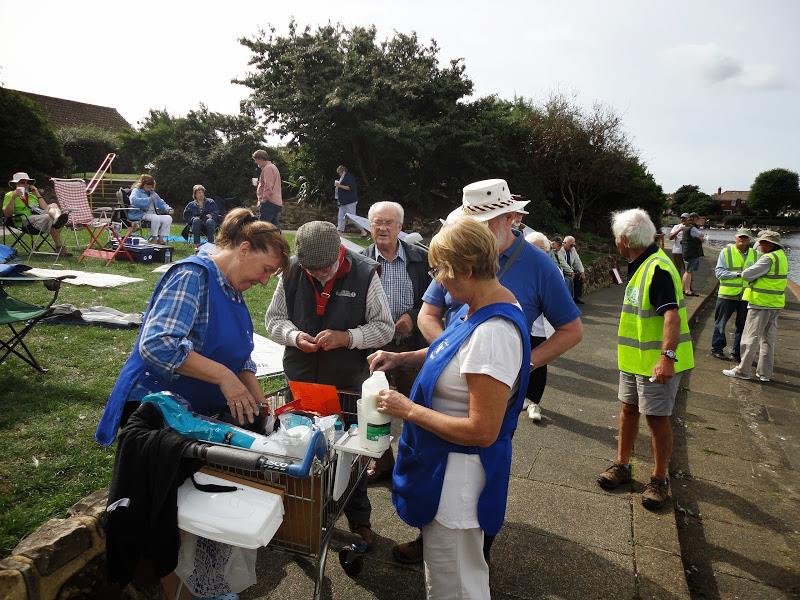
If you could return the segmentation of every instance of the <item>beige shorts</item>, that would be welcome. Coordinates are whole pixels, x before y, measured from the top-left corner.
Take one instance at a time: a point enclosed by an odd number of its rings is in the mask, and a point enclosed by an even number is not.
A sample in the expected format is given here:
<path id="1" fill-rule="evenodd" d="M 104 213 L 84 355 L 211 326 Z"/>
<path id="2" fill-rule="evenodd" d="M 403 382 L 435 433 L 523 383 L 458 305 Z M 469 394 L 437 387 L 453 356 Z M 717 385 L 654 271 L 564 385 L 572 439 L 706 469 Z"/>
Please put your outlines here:
<path id="1" fill-rule="evenodd" d="M 619 400 L 626 404 L 637 405 L 640 413 L 653 416 L 670 416 L 672 413 L 682 373 L 678 373 L 666 383 L 662 384 L 650 381 L 648 376 L 620 372 L 619 383 Z"/>
<path id="2" fill-rule="evenodd" d="M 54 222 L 49 214 L 33 214 L 28 217 L 28 222 L 39 231 L 44 234 L 49 233 L 52 227 Z"/>

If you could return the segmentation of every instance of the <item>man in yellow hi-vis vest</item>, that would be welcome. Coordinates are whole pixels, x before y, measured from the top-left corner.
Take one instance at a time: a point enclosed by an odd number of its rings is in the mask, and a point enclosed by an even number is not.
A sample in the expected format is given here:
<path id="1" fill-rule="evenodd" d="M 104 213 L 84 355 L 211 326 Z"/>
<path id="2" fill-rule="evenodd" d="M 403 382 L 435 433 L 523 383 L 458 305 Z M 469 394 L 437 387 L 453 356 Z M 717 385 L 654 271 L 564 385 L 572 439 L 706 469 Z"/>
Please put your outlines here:
<path id="1" fill-rule="evenodd" d="M 727 246 L 720 252 L 715 269 L 715 274 L 719 282 L 718 298 L 716 302 L 712 338 L 711 353 L 714 357 L 724 360 L 729 360 L 724 353 L 724 349 L 727 343 L 725 332 L 726 325 L 732 315 L 736 314 L 734 341 L 731 354 L 737 363 L 740 359 L 740 343 L 747 316 L 747 301 L 742 298 L 747 283 L 741 276 L 742 271 L 753 265 L 758 257 L 755 250 L 750 247 L 751 233 L 749 229 L 739 229 L 736 233 L 735 243 Z"/>
<path id="2" fill-rule="evenodd" d="M 766 230 L 761 232 L 756 244 L 762 255 L 753 265 L 742 272 L 742 278 L 749 283 L 743 294 L 743 299 L 748 301 L 748 313 L 741 341 L 741 360 L 734 369 L 723 370 L 723 375 L 744 379 L 751 379 L 753 374 L 753 364 L 757 361 L 755 376 L 762 382 L 769 382 L 773 374 L 774 358 L 774 341 L 778 316 L 785 303 L 785 291 L 788 281 L 788 262 L 786 254 L 780 242 L 780 234 L 774 231 Z"/>
<path id="3" fill-rule="evenodd" d="M 653 510 L 661 508 L 669 497 L 669 483 L 667 473 L 673 442 L 670 420 L 682 372 L 694 367 L 693 351 L 683 295 L 681 278 L 672 261 L 654 242 L 656 229 L 647 213 L 639 208 L 613 213 L 612 227 L 618 251 L 629 262 L 628 277 L 619 325 L 617 351 L 620 374 L 619 385 L 620 412 L 617 457 L 615 462 L 598 477 L 597 482 L 604 489 L 609 490 L 632 481 L 630 458 L 638 432 L 640 414 L 645 414 L 652 441 L 654 466 L 641 497 L 642 505 Z"/>

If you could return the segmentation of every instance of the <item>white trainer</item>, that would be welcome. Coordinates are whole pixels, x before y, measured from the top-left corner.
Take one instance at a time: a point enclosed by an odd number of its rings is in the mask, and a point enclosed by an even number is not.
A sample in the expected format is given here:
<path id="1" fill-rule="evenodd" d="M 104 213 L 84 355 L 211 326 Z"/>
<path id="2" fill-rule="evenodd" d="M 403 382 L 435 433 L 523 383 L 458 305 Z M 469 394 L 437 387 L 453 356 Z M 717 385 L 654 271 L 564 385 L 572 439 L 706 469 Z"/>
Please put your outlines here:
<path id="1" fill-rule="evenodd" d="M 526 397 L 525 396 L 522 408 L 524 410 L 528 409 L 531 404 L 531 401 Z"/>
<path id="2" fill-rule="evenodd" d="M 761 382 L 770 382 L 771 380 L 771 378 L 757 374 L 757 379 Z"/>
<path id="3" fill-rule="evenodd" d="M 542 419 L 541 410 L 538 404 L 531 404 L 528 408 L 528 414 L 529 418 L 535 422 L 540 422 Z"/>
<path id="4" fill-rule="evenodd" d="M 729 377 L 737 378 L 750 381 L 751 377 L 741 374 L 738 370 L 734 368 L 735 369 L 730 369 L 722 370 L 722 374 Z"/>

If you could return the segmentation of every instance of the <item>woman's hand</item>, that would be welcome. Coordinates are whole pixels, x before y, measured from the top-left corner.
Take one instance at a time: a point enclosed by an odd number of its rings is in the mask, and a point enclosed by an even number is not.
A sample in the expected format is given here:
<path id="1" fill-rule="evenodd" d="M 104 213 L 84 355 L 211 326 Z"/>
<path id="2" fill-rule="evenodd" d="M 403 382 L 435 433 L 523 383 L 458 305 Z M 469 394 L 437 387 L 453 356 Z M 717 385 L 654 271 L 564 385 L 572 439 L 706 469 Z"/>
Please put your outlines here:
<path id="1" fill-rule="evenodd" d="M 402 361 L 401 357 L 401 353 L 397 353 L 378 350 L 367 357 L 370 373 L 372 373 L 377 370 L 380 371 L 388 371 L 400 365 Z"/>
<path id="2" fill-rule="evenodd" d="M 259 414 L 259 406 L 257 401 L 235 373 L 229 372 L 219 384 L 220 389 L 225 397 L 231 413 L 239 423 L 244 424 L 246 415 L 248 423 L 253 423 L 255 415 Z"/>
<path id="3" fill-rule="evenodd" d="M 408 420 L 415 405 L 410 399 L 395 390 L 381 390 L 378 394 L 376 405 L 378 412 L 403 419 Z"/>

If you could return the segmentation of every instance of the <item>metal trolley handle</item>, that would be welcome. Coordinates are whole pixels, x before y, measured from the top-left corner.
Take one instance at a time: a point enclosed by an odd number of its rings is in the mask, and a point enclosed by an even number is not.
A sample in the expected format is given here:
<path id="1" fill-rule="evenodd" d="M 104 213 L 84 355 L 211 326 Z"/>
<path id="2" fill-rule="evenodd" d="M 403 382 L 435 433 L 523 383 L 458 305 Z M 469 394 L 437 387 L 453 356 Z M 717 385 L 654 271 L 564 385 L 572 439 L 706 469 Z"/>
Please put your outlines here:
<path id="1" fill-rule="evenodd" d="M 323 431 L 314 431 L 302 462 L 295 464 L 280 462 L 258 453 L 240 448 L 196 442 L 188 447 L 188 457 L 201 459 L 206 462 L 230 468 L 245 470 L 264 471 L 268 470 L 282 472 L 292 477 L 299 478 L 304 478 L 308 477 L 315 457 L 321 459 L 327 454 L 327 442 Z"/>

